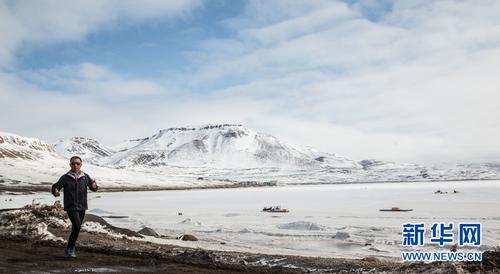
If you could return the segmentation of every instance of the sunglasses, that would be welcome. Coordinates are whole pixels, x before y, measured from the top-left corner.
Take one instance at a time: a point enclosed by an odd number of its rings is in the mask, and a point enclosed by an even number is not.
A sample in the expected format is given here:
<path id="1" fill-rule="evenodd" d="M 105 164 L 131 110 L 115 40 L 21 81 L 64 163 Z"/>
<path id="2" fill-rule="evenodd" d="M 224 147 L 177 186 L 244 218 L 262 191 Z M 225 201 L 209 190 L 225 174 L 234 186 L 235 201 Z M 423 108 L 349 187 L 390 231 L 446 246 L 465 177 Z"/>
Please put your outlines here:
<path id="1" fill-rule="evenodd" d="M 82 164 L 79 162 L 73 162 L 69 164 L 72 165 L 80 166 Z"/>

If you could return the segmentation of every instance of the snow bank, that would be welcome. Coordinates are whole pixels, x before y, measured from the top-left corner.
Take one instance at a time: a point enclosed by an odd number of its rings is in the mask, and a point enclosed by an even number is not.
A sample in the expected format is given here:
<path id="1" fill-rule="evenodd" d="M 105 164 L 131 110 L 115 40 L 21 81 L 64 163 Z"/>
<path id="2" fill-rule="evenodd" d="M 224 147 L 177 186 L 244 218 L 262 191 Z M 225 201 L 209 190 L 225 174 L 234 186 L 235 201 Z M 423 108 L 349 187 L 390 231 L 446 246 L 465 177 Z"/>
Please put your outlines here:
<path id="1" fill-rule="evenodd" d="M 315 231 L 325 230 L 326 227 L 313 222 L 299 221 L 295 222 L 284 224 L 276 226 L 280 229 L 300 230 L 304 230 Z"/>
<path id="2" fill-rule="evenodd" d="M 346 232 L 342 232 L 341 231 L 337 232 L 334 236 L 334 238 L 340 240 L 344 240 L 350 237 L 350 234 Z"/>
<path id="3" fill-rule="evenodd" d="M 7 238 L 30 239 L 63 241 L 63 239 L 54 235 L 48 231 L 49 224 L 55 227 L 65 227 L 69 224 L 65 222 L 52 217 L 43 221 L 37 216 L 40 212 L 35 212 L 29 208 L 25 208 L 18 210 L 0 212 L 0 236 Z"/>
<path id="4" fill-rule="evenodd" d="M 184 220 L 178 223 L 180 224 L 189 225 L 198 226 L 202 226 L 203 224 L 202 222 L 198 221 L 195 220 L 191 218 L 188 218 Z"/>

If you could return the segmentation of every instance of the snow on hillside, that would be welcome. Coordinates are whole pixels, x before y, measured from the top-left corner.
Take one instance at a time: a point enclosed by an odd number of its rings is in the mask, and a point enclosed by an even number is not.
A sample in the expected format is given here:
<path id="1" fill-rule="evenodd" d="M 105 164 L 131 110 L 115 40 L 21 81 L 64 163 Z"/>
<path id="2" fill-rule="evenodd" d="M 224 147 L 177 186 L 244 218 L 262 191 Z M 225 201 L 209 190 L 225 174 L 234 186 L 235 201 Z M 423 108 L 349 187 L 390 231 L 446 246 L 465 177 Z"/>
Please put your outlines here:
<path id="1" fill-rule="evenodd" d="M 115 152 L 112 149 L 108 148 L 97 141 L 93 139 L 89 138 L 81 137 L 73 137 L 68 139 L 61 139 L 54 144 L 54 148 L 57 153 L 65 158 L 69 158 L 75 155 L 77 155 L 83 159 L 92 162 L 98 161 L 97 160 L 102 157 L 106 157 L 111 155 Z"/>
<path id="2" fill-rule="evenodd" d="M 12 133 L 0 132 L 0 158 L 26 159 L 35 160 L 49 156 L 50 157 L 58 157 L 52 146 L 38 139 L 21 136 Z"/>
<path id="3" fill-rule="evenodd" d="M 75 155 L 78 151 L 70 151 L 63 156 L 57 154 L 52 146 L 38 139 L 21 136 L 12 133 L 0 132 L 0 188 L 15 189 L 20 187 L 40 190 L 45 189 L 49 190 L 51 185 L 57 181 L 61 175 L 69 170 L 68 157 Z M 144 186 L 151 188 L 180 188 L 203 187 L 208 185 L 207 181 L 202 181 L 191 175 L 178 172 L 172 175 L 167 171 L 152 172 L 145 170 L 140 171 L 126 170 L 97 166 L 84 160 L 83 170 L 93 176 L 99 183 L 100 187 L 111 188 L 136 188 Z M 95 144 L 92 139 L 80 138 L 76 139 L 83 144 L 73 141 L 71 149 L 82 149 L 81 152 L 85 152 L 84 156 L 96 155 L 102 157 L 99 150 L 93 150 L 89 144 Z M 211 186 L 228 185 L 225 181 L 210 182 Z M 60 142 L 59 148 L 68 143 Z M 98 144 L 95 148 L 102 148 Z"/>
<path id="4" fill-rule="evenodd" d="M 150 138 L 143 138 L 141 139 L 133 139 L 124 141 L 114 146 L 110 147 L 110 149 L 116 152 L 121 152 L 132 148 L 148 140 Z"/>
<path id="5" fill-rule="evenodd" d="M 268 186 L 298 184 L 319 184 L 376 182 L 434 181 L 500 179 L 500 165 L 491 163 L 481 164 L 447 165 L 427 167 L 415 164 L 400 164 L 370 159 L 358 162 L 327 153 L 322 153 L 310 148 L 290 144 L 270 135 L 256 132 L 240 125 L 210 125 L 201 127 L 168 128 L 148 137 L 127 141 L 110 148 L 93 139 L 77 137 L 57 142 L 54 147 L 40 140 L 7 133 L 0 133 L 0 189 L 11 189 L 21 186 L 33 186 L 37 189 L 42 189 L 50 185 L 69 169 L 68 158 L 76 154 L 84 159 L 83 170 L 91 174 L 105 188 L 185 188 L 251 186 Z"/>
<path id="6" fill-rule="evenodd" d="M 152 167 L 172 165 L 179 166 L 205 166 L 245 168 L 252 167 L 309 167 L 332 166 L 344 168 L 359 168 L 360 166 L 354 161 L 327 153 L 321 153 L 313 149 L 290 144 L 270 135 L 256 132 L 240 125 L 226 125 L 209 125 L 201 127 L 189 127 L 164 129 L 147 138 L 129 141 L 118 146 L 120 151 L 109 157 L 100 159 L 99 163 L 103 165 L 115 165 L 123 167 L 138 166 L 148 166 Z"/>
<path id="7" fill-rule="evenodd" d="M 126 189 L 127 188 L 139 189 L 143 186 L 145 189 L 166 188 L 191 188 L 225 186 L 230 183 L 223 181 L 214 181 L 212 182 L 199 180 L 193 175 L 179 173 L 173 174 L 164 171 L 153 173 L 146 171 L 117 169 L 97 166 L 84 162 L 82 170 L 86 172 L 96 180 L 101 188 L 111 188 L 115 189 L 120 188 Z M 42 190 L 50 191 L 50 186 L 58 180 L 60 176 L 67 172 L 69 168 L 68 160 L 53 158 L 42 161 L 5 158 L 0 160 L 0 189 L 15 189 L 20 187 L 25 189 Z"/>

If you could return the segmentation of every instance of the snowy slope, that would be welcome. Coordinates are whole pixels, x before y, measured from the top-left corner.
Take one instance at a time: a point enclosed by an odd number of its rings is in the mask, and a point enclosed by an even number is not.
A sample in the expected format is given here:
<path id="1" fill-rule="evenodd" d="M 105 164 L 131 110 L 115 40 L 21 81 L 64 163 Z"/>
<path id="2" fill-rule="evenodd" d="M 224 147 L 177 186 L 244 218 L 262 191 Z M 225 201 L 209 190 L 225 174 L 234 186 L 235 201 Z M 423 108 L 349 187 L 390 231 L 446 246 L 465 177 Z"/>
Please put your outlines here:
<path id="1" fill-rule="evenodd" d="M 132 148 L 147 141 L 149 139 L 147 136 L 146 138 L 138 139 L 133 139 L 124 141 L 114 146 L 110 147 L 110 149 L 116 152 L 122 152 L 124 151 Z"/>
<path id="2" fill-rule="evenodd" d="M 357 162 L 328 153 L 321 153 L 313 149 L 290 144 L 270 135 L 256 132 L 240 125 L 210 125 L 199 127 L 172 128 L 161 130 L 156 134 L 147 138 L 129 141 L 118 146 L 120 151 L 110 157 L 101 159 L 100 163 L 104 165 L 129 166 L 148 166 L 153 167 L 170 165 L 181 166 L 206 166 L 247 168 L 248 167 L 268 167 L 272 166 L 283 167 L 309 167 L 332 166 L 346 168 L 360 168 Z"/>
<path id="3" fill-rule="evenodd" d="M 321 184 L 344 183 L 467 180 L 500 179 L 500 165 L 494 163 L 432 166 L 427 167 L 414 164 L 402 164 L 373 160 L 365 160 L 357 162 L 328 153 L 322 153 L 310 148 L 292 145 L 273 136 L 257 132 L 239 125 L 211 125 L 202 127 L 169 128 L 149 137 L 127 141 L 111 148 L 101 145 L 95 140 L 80 137 L 60 141 L 55 145 L 61 155 L 57 154 L 52 146 L 38 139 L 25 137 L 9 133 L 0 133 L 0 190 L 31 186 L 41 189 L 49 186 L 69 169 L 68 158 L 76 154 L 85 159 L 83 169 L 97 179 L 101 187 L 116 188 L 179 188 L 286 185 L 295 184 Z"/>
<path id="4" fill-rule="evenodd" d="M 47 157 L 57 157 L 57 154 L 54 150 L 52 146 L 38 139 L 21 136 L 15 134 L 4 132 L 0 132 L 0 158 L 22 159 L 35 160 L 41 159 Z"/>
<path id="5" fill-rule="evenodd" d="M 69 170 L 68 156 L 63 157 L 57 154 L 52 146 L 38 139 L 21 136 L 12 133 L 0 132 L 0 190 L 5 189 L 15 189 L 20 187 L 37 189 L 38 190 L 43 189 L 50 190 L 50 186 L 59 179 L 59 177 Z M 165 188 L 178 188 L 203 187 L 209 184 L 205 181 L 201 181 L 196 179 L 195 175 L 186 175 L 181 172 L 171 174 L 167 171 L 160 171 L 153 174 L 146 170 L 141 171 L 117 169 L 113 168 L 96 166 L 84 160 L 82 169 L 96 179 L 101 187 L 114 188 L 160 187 Z M 229 183 L 222 181 L 209 182 L 212 185 L 226 185 Z M 101 155 L 90 149 L 87 155 L 91 155 L 90 152 Z M 74 155 L 72 152 L 66 155 Z"/>
<path id="6" fill-rule="evenodd" d="M 65 158 L 69 158 L 73 156 L 77 155 L 86 161 L 93 162 L 97 161 L 100 157 L 106 157 L 111 155 L 115 152 L 112 149 L 108 148 L 96 140 L 90 138 L 80 137 L 73 137 L 68 139 L 61 139 L 54 144 L 54 148 L 57 153 Z"/>

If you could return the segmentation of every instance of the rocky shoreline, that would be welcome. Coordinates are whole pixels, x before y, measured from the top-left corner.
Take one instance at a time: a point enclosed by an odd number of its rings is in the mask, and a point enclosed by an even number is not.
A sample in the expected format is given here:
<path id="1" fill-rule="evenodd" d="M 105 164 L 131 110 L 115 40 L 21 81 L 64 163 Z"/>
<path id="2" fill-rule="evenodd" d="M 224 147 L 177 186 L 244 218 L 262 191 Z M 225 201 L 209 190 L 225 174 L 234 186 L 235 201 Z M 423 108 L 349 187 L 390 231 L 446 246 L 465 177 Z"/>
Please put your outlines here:
<path id="1" fill-rule="evenodd" d="M 69 223 L 63 210 L 59 206 L 29 205 L 19 209 L 0 210 L 0 272 L 55 271 L 104 272 L 114 271 L 123 272 L 158 272 L 181 273 L 191 272 L 204 273 L 228 273 L 237 272 L 260 273 L 425 273 L 500 273 L 500 250 L 484 252 L 482 262 L 467 263 L 447 262 L 423 263 L 403 263 L 396 260 L 372 257 L 359 259 L 319 258 L 313 257 L 291 256 L 207 250 L 155 243 L 152 236 L 144 236 L 137 232 L 112 226 L 100 217 L 88 214 L 77 245 L 79 256 L 75 259 L 64 258 L 63 249 L 69 230 Z M 20 263 L 28 260 L 29 264 Z"/>

